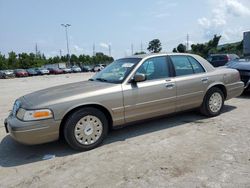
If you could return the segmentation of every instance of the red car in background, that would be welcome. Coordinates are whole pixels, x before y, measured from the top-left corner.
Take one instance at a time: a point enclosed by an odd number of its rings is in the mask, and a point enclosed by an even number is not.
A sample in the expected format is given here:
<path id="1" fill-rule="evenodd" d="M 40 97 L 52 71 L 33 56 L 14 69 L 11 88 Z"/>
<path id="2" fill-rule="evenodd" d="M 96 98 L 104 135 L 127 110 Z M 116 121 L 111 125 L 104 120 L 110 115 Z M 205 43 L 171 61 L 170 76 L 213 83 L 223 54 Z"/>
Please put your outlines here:
<path id="1" fill-rule="evenodd" d="M 27 71 L 23 69 L 18 69 L 14 70 L 14 73 L 16 77 L 28 77 L 29 75 Z"/>
<path id="2" fill-rule="evenodd" d="M 62 70 L 58 68 L 48 68 L 50 74 L 63 74 L 63 70 Z"/>

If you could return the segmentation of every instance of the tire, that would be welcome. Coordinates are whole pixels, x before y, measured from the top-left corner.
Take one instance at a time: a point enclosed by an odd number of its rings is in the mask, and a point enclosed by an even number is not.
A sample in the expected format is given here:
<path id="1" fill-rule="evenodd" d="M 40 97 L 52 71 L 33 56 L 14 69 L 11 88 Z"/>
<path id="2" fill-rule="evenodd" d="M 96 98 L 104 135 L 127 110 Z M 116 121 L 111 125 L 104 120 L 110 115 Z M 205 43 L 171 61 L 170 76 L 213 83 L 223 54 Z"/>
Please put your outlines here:
<path id="1" fill-rule="evenodd" d="M 200 108 L 200 112 L 204 115 L 208 117 L 213 117 L 218 116 L 221 112 L 222 108 L 223 110 L 224 102 L 225 98 L 223 93 L 219 88 L 215 87 L 209 89 L 205 96 L 202 104 Z"/>
<path id="2" fill-rule="evenodd" d="M 69 146 L 76 150 L 81 151 L 85 151 L 93 149 L 100 145 L 106 136 L 108 132 L 108 121 L 106 117 L 103 112 L 95 108 L 87 107 L 88 108 L 83 108 L 76 111 L 66 120 L 64 128 L 64 137 Z"/>

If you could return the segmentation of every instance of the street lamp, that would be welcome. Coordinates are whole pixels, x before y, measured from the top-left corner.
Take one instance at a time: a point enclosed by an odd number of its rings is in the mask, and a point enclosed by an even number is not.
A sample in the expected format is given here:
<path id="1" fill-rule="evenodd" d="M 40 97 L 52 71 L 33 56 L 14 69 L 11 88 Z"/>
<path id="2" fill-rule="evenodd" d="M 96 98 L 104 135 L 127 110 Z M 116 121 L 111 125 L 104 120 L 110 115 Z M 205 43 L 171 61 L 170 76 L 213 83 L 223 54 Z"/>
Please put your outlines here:
<path id="1" fill-rule="evenodd" d="M 68 32 L 68 27 L 72 26 L 69 24 L 61 24 L 61 26 L 65 27 L 66 36 L 67 48 L 68 63 L 69 65 L 70 63 L 70 58 L 69 45 Z"/>

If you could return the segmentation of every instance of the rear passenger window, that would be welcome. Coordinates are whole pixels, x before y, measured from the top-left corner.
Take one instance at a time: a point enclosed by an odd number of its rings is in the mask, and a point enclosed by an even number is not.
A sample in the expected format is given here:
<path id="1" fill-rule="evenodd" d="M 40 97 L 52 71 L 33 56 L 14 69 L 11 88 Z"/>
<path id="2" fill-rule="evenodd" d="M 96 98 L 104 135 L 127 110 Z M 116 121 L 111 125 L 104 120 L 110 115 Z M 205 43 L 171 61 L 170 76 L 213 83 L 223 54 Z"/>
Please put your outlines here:
<path id="1" fill-rule="evenodd" d="M 176 75 L 177 76 L 182 76 L 187 75 L 194 74 L 192 66 L 189 61 L 187 57 L 185 56 L 170 56 L 171 59 L 173 63 L 175 69 Z"/>
<path id="2" fill-rule="evenodd" d="M 190 62 L 194 71 L 194 73 L 202 73 L 206 71 L 204 69 L 199 62 L 195 59 L 193 57 L 189 56 L 188 59 Z"/>

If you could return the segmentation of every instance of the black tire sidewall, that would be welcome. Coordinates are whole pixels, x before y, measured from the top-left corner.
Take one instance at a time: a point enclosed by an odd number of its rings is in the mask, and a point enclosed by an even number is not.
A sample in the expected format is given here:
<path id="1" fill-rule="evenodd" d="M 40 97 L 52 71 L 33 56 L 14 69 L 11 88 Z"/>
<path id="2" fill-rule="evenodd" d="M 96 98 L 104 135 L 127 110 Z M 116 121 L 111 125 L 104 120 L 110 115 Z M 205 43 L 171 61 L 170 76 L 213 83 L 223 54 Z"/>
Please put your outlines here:
<path id="1" fill-rule="evenodd" d="M 64 136 L 66 141 L 73 149 L 81 151 L 85 151 L 93 149 L 102 143 L 103 139 L 106 137 L 108 130 L 108 122 L 106 117 L 103 112 L 97 109 L 88 107 L 89 108 L 86 108 L 80 109 L 73 113 L 66 121 L 64 128 Z M 85 116 L 88 116 L 86 115 L 91 115 L 95 116 L 101 120 L 103 128 L 102 133 L 98 140 L 94 143 L 89 145 L 84 145 L 79 143 L 76 139 L 74 133 L 75 127 L 78 121 Z"/>

